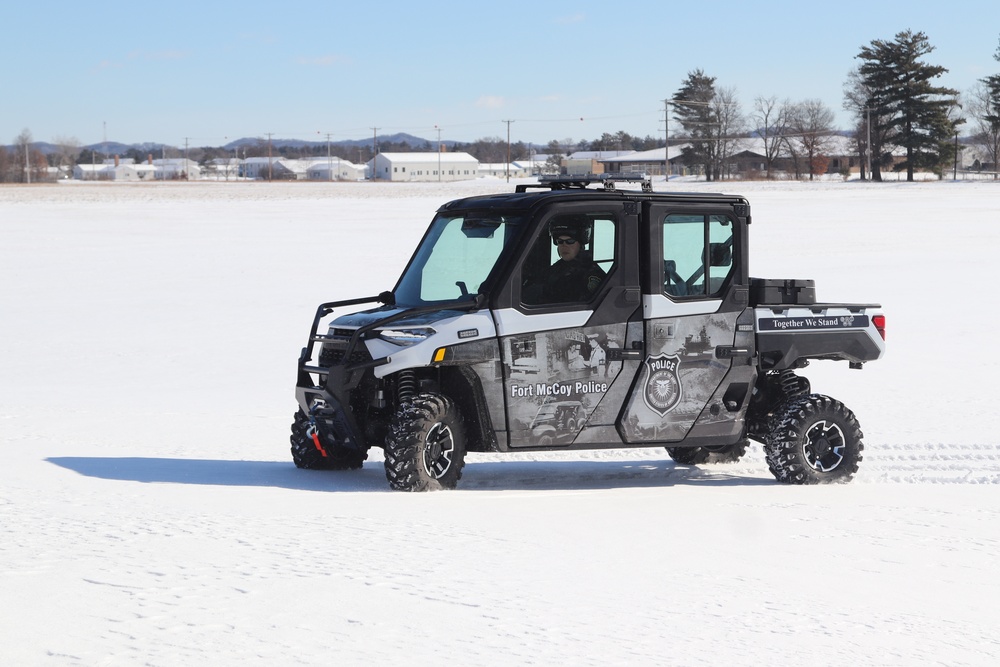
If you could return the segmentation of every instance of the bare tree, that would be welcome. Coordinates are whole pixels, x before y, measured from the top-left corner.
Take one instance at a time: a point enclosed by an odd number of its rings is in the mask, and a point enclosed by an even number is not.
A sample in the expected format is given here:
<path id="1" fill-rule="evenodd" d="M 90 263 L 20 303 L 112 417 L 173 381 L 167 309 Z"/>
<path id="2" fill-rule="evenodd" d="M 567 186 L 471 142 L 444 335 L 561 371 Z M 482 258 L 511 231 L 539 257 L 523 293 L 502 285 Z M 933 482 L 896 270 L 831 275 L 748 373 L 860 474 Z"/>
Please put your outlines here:
<path id="1" fill-rule="evenodd" d="M 967 94 L 964 99 L 967 110 L 972 121 L 972 142 L 994 166 L 994 172 L 1000 158 L 1000 106 L 991 94 L 990 88 L 983 81 L 979 81 Z"/>
<path id="2" fill-rule="evenodd" d="M 809 179 L 813 180 L 815 174 L 825 172 L 828 161 L 824 154 L 828 148 L 833 131 L 834 113 L 818 99 L 809 99 L 796 106 L 791 118 L 790 126 L 797 142 L 801 148 L 801 152 L 805 158 L 809 173 Z"/>
<path id="3" fill-rule="evenodd" d="M 13 159 L 13 165 L 15 172 L 13 182 L 31 182 L 31 167 L 30 160 L 31 146 L 33 139 L 31 132 L 28 128 L 24 128 L 17 136 L 14 140 L 15 149 Z"/>
<path id="4" fill-rule="evenodd" d="M 716 174 L 728 173 L 732 159 L 741 148 L 745 139 L 740 135 L 745 132 L 746 120 L 740 103 L 738 99 L 735 87 L 727 87 L 718 89 L 712 104 L 712 110 L 717 123 L 717 154 Z"/>
<path id="5" fill-rule="evenodd" d="M 973 141 L 981 148 L 992 164 L 993 178 L 997 180 L 997 173 L 1000 169 L 1000 73 L 980 79 L 977 84 L 968 94 L 966 103 L 973 122 Z M 993 59 L 1000 61 L 1000 47 L 999 45 Z"/>
<path id="6" fill-rule="evenodd" d="M 65 169 L 65 168 L 72 169 L 81 153 L 81 143 L 76 137 L 56 136 L 53 142 L 56 147 L 56 151 L 52 154 L 52 158 L 55 163 L 54 166 Z"/>
<path id="7" fill-rule="evenodd" d="M 0 146 L 0 183 L 4 182 L 8 182 L 12 180 L 12 162 L 10 154 L 4 147 Z"/>
<path id="8" fill-rule="evenodd" d="M 844 85 L 844 100 L 842 108 L 855 114 L 856 122 L 855 144 L 858 149 L 861 181 L 872 178 L 872 174 L 867 171 L 866 164 L 871 156 L 872 172 L 880 167 L 879 159 L 883 152 L 883 146 L 887 146 L 891 135 L 891 128 L 888 124 L 878 122 L 879 114 L 884 111 L 869 106 L 875 97 L 875 92 L 862 76 L 859 68 L 854 68 L 848 74 L 848 78 Z"/>
<path id="9" fill-rule="evenodd" d="M 781 155 L 784 143 L 783 138 L 787 131 L 790 103 L 787 99 L 783 103 L 778 103 L 776 96 L 766 97 L 758 96 L 754 102 L 754 110 L 751 115 L 751 119 L 754 129 L 761 138 L 763 142 L 765 157 L 766 175 L 767 179 L 771 179 L 773 165 L 776 159 Z"/>

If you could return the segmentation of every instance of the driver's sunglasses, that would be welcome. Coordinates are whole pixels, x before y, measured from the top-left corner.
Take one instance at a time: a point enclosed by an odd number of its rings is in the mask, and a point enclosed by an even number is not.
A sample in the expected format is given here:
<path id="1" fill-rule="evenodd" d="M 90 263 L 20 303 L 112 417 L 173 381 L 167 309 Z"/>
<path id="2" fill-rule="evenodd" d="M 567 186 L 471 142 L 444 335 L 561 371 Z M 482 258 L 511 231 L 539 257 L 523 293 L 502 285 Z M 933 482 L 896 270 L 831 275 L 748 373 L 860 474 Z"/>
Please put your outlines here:
<path id="1" fill-rule="evenodd" d="M 573 244 L 579 242 L 573 238 L 553 238 L 553 244 L 557 246 L 560 245 L 566 245 Z"/>

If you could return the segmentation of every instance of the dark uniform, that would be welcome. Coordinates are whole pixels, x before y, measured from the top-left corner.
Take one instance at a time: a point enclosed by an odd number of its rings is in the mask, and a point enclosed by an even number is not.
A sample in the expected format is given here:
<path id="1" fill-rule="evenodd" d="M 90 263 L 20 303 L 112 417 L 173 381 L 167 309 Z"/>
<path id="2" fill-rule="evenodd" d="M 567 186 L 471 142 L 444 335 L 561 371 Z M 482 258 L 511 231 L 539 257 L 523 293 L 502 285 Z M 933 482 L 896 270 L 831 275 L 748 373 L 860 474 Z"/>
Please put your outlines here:
<path id="1" fill-rule="evenodd" d="M 607 276 L 604 270 L 589 257 L 582 254 L 572 260 L 560 260 L 551 265 L 543 275 L 532 303 L 557 303 L 589 301 Z"/>

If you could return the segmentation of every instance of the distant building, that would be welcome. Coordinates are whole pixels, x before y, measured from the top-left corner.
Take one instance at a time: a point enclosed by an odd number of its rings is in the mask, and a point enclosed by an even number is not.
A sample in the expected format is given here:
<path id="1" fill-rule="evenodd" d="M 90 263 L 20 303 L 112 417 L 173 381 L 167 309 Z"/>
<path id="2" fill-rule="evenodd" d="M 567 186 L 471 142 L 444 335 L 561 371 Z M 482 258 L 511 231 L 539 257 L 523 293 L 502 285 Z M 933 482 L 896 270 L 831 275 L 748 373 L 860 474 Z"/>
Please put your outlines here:
<path id="1" fill-rule="evenodd" d="M 156 167 L 156 180 L 175 180 L 179 179 L 194 180 L 199 180 L 201 177 L 201 168 L 197 162 L 184 158 L 172 158 L 168 159 L 156 159 L 152 160 L 152 164 Z"/>
<path id="2" fill-rule="evenodd" d="M 453 181 L 474 179 L 478 177 L 479 163 L 477 159 L 465 152 L 416 152 L 412 153 L 380 153 L 367 163 L 368 172 L 373 179 L 393 181 Z"/>
<path id="3" fill-rule="evenodd" d="M 621 157 L 636 153 L 630 150 L 628 151 L 579 151 L 571 154 L 561 160 L 561 169 L 564 174 L 574 175 L 601 174 L 605 172 L 604 159 L 615 157 Z"/>
<path id="4" fill-rule="evenodd" d="M 519 178 L 526 177 L 531 175 L 531 166 L 527 163 L 511 162 L 513 163 L 479 163 L 479 177 L 488 176 L 494 176 L 504 178 L 508 175 L 512 178 Z"/>
<path id="5" fill-rule="evenodd" d="M 263 178 L 267 178 L 267 164 L 273 165 L 281 158 L 259 157 L 249 157 L 240 162 L 240 175 L 244 178 L 260 178 L 263 173 Z"/>
<path id="6" fill-rule="evenodd" d="M 106 160 L 100 164 L 78 164 L 73 167 L 73 178 L 79 180 L 106 181 L 118 181 L 122 182 L 147 180 L 151 181 L 155 178 L 156 168 L 152 165 L 144 163 L 137 164 L 131 159 L 120 159 L 116 157 Z"/>
<path id="7" fill-rule="evenodd" d="M 365 175 L 365 167 L 337 157 L 312 159 L 307 171 L 307 175 L 310 180 L 343 180 L 352 181 L 363 180 Z"/>
<path id="8" fill-rule="evenodd" d="M 599 160 L 603 166 L 605 172 L 616 173 L 644 173 L 650 175 L 664 175 L 668 153 L 665 148 L 658 148 L 653 150 L 634 152 L 618 155 L 609 155 Z M 670 146 L 669 151 L 669 157 L 672 176 L 684 173 L 680 158 L 681 158 L 683 146 Z"/>
<path id="9" fill-rule="evenodd" d="M 219 180 L 237 179 L 240 169 L 240 160 L 237 158 L 214 158 L 204 165 L 202 172 L 203 178 L 211 178 Z"/>

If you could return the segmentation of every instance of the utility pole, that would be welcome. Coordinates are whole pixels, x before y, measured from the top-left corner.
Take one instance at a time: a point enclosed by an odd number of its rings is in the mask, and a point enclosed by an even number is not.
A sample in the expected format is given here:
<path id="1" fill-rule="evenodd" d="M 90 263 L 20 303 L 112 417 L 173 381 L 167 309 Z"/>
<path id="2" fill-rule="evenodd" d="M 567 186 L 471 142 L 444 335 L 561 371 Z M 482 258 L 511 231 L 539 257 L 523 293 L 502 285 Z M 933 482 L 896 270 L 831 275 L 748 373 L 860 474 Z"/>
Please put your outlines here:
<path id="1" fill-rule="evenodd" d="M 955 148 L 954 169 L 953 180 L 957 181 L 957 170 L 959 155 L 959 143 L 958 145 L 959 133 L 956 128 L 955 135 Z"/>
<path id="2" fill-rule="evenodd" d="M 516 122 L 513 120 L 505 120 L 501 122 L 507 123 L 507 156 L 505 168 L 506 176 L 506 182 L 509 183 L 510 175 L 510 126 L 512 122 Z"/>
<path id="3" fill-rule="evenodd" d="M 871 155 L 872 151 L 871 138 L 871 110 L 869 107 L 865 107 L 864 111 L 866 112 L 866 156 L 867 176 L 869 180 L 873 180 L 871 168 Z"/>
<path id="4" fill-rule="evenodd" d="M 328 156 L 328 181 L 332 179 L 332 166 L 331 143 L 331 134 L 327 132 Z"/>
<path id="5" fill-rule="evenodd" d="M 669 180 L 670 171 L 669 154 L 669 104 L 671 100 L 669 98 L 664 100 L 665 106 L 665 175 L 665 182 Z"/>
<path id="6" fill-rule="evenodd" d="M 376 162 L 376 157 L 378 152 L 377 143 L 377 135 L 378 127 L 372 127 L 373 133 L 373 146 L 372 169 L 372 176 L 373 180 L 378 180 Z"/>
<path id="7" fill-rule="evenodd" d="M 435 124 L 435 129 L 437 130 L 438 140 L 437 150 L 438 154 L 438 169 L 439 183 L 442 179 L 441 168 L 441 128 Z"/>
<path id="8" fill-rule="evenodd" d="M 28 142 L 25 142 L 25 172 L 27 185 L 31 183 L 30 164 L 29 150 L 29 146 Z"/>
<path id="9" fill-rule="evenodd" d="M 268 138 L 268 182 L 271 182 L 272 178 L 273 165 L 272 162 L 272 133 L 266 133 Z"/>

